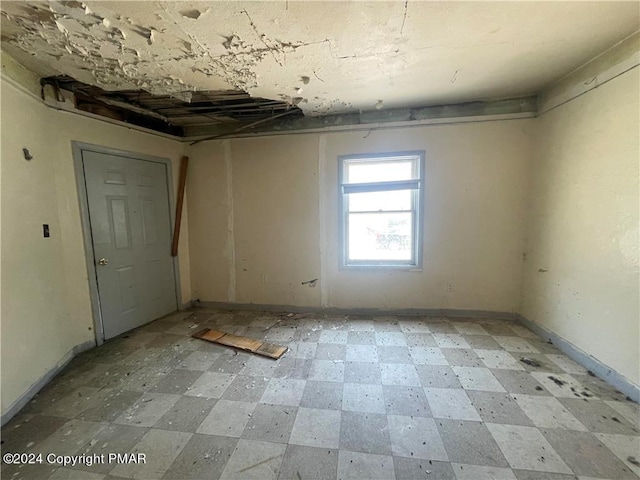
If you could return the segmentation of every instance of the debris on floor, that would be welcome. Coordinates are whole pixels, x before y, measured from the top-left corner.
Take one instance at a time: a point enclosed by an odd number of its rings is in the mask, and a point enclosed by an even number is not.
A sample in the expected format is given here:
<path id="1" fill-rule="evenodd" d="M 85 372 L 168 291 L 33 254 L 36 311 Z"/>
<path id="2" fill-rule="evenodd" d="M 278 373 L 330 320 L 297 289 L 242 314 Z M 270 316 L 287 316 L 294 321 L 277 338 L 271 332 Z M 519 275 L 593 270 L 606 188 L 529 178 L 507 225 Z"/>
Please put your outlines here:
<path id="1" fill-rule="evenodd" d="M 246 351 L 271 358 L 278 359 L 287 351 L 287 347 L 282 346 L 245 337 L 235 335 L 206 328 L 192 335 L 193 337 Z"/>
<path id="2" fill-rule="evenodd" d="M 523 357 L 519 359 L 521 360 L 520 361 L 525 364 L 534 367 L 540 367 L 541 365 L 540 363 L 535 360 L 529 358 Z"/>
<path id="3" fill-rule="evenodd" d="M 548 376 L 549 379 L 553 381 L 556 385 L 561 386 L 567 385 L 565 384 L 567 383 L 553 376 Z"/>
<path id="4" fill-rule="evenodd" d="M 412 479 L 477 478 L 503 451 L 508 453 L 500 477 L 505 478 L 525 457 L 533 478 L 547 478 L 557 472 L 561 459 L 568 467 L 566 478 L 633 478 L 640 465 L 637 449 L 639 406 L 604 382 L 575 367 L 571 375 L 554 363 L 562 353 L 549 349 L 541 352 L 547 345 L 521 330 L 513 332 L 522 342 L 502 342 L 517 349 L 529 341 L 534 349 L 512 351 L 488 342 L 467 349 L 469 355 L 448 355 L 461 346 L 432 348 L 455 331 L 470 343 L 478 338 L 469 332 L 468 319 L 324 314 L 200 309 L 194 318 L 182 311 L 128 333 L 125 342 L 120 337 L 79 355 L 15 417 L 2 428 L 2 452 L 47 452 L 52 448 L 84 448 L 76 453 L 99 454 L 120 449 L 143 452 L 159 442 L 171 442 L 181 454 L 165 455 L 161 464 L 120 466 L 110 473 L 142 478 L 200 479 L 206 476 L 250 478 L 324 479 L 394 477 L 387 461 L 372 464 L 368 457 L 360 457 L 360 450 L 405 453 L 395 466 Z M 289 348 L 277 361 L 251 356 L 238 347 L 222 350 L 224 343 L 205 341 L 226 332 L 261 342 L 274 342 Z M 491 345 L 515 359 L 502 369 L 467 365 Z M 2 465 L 1 478 L 48 478 L 51 473 L 36 465 Z M 494 426 L 480 436 L 459 442 L 467 429 L 464 418 L 494 419 Z M 74 465 L 77 478 L 101 477 L 103 465 Z M 478 318 L 478 326 L 505 335 L 504 322 Z M 520 424 L 553 418 L 553 428 L 522 429 Z M 471 383 L 463 373 L 474 371 L 499 382 Z M 510 433 L 516 431 L 530 448 L 512 449 Z M 414 431 L 415 426 L 426 426 L 425 412 L 431 412 L 436 429 Z M 477 466 L 435 459 L 469 456 Z M 519 361 L 525 357 L 542 365 L 534 368 Z M 372 416 L 371 411 L 390 412 L 390 416 Z M 459 408 L 458 394 L 470 400 Z M 213 330 L 202 339 L 192 334 Z M 548 442 L 539 447 L 539 432 Z M 198 430 L 197 444 L 188 437 Z M 496 395 L 499 383 L 506 392 Z M 471 388 L 464 394 L 460 382 Z M 371 465 L 381 466 L 373 471 L 365 470 Z M 558 410 L 548 412 L 551 402 Z M 337 441 L 331 449 L 326 441 Z M 504 335 L 485 335 L 494 339 Z"/>
<path id="5" fill-rule="evenodd" d="M 632 456 L 628 456 L 630 457 L 627 457 L 627 461 L 632 464 L 636 466 L 640 467 L 640 461 L 637 460 L 636 457 Z"/>

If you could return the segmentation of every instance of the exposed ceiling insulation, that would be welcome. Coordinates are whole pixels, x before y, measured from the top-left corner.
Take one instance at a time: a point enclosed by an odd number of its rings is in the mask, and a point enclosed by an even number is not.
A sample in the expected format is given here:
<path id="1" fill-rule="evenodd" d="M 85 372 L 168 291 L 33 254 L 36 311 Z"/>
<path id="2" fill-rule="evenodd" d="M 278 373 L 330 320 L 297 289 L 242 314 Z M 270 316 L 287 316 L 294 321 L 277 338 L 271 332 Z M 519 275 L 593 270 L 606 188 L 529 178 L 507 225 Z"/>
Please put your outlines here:
<path id="1" fill-rule="evenodd" d="M 151 2 L 40 1 L 1 2 L 2 49 L 28 68 L 44 77 L 64 75 L 107 92 L 123 91 L 120 99 L 141 101 L 148 107 L 171 97 L 194 105 L 204 101 L 199 92 L 237 92 L 283 105 L 296 106 L 310 116 L 530 96 L 639 29 L 640 2 L 428 2 L 409 0 L 385 2 L 317 2 L 313 1 L 253 2 Z M 189 114 L 176 123 L 204 121 Z M 161 98 L 135 97 L 141 91 Z M 213 112 L 213 116 L 224 118 L 224 112 Z"/>

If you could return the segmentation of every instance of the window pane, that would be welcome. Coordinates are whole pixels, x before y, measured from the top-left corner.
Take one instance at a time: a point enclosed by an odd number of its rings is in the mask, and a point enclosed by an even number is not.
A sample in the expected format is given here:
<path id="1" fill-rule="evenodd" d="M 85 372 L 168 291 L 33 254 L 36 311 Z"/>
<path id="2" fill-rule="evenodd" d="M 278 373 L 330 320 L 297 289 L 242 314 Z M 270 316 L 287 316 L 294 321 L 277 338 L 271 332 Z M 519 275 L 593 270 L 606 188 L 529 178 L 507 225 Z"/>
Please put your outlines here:
<path id="1" fill-rule="evenodd" d="M 407 180 L 415 178 L 414 171 L 414 161 L 408 160 L 390 161 L 386 162 L 378 161 L 355 161 L 346 163 L 345 183 L 367 183 L 389 181 Z"/>
<path id="2" fill-rule="evenodd" d="M 348 256 L 350 261 L 373 260 L 403 260 L 410 261 L 412 257 L 412 213 L 349 213 L 348 234 L 349 249 Z"/>
<path id="3" fill-rule="evenodd" d="M 356 193 L 347 195 L 348 201 L 348 212 L 376 211 L 403 210 L 407 211 L 412 209 L 412 202 L 413 190 L 398 190 L 396 191 L 373 192 L 363 193 Z"/>

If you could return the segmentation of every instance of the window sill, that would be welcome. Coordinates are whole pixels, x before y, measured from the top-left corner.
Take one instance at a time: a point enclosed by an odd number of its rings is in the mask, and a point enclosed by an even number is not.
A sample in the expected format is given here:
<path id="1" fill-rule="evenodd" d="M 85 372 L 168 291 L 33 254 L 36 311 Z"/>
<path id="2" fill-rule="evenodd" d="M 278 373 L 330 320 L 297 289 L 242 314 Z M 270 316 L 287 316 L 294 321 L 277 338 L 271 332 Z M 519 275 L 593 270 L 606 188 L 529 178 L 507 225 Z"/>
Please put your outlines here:
<path id="1" fill-rule="evenodd" d="M 400 265 L 341 265 L 339 270 L 352 271 L 394 271 L 417 272 L 422 272 L 423 270 L 422 266 Z"/>

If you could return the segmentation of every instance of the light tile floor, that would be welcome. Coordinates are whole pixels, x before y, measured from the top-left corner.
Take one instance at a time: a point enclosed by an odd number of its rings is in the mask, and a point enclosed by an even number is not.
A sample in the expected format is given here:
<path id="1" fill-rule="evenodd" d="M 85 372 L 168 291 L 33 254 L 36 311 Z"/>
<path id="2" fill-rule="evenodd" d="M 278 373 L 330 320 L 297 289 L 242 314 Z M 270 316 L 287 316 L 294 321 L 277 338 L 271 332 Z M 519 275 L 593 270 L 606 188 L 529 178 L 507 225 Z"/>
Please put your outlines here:
<path id="1" fill-rule="evenodd" d="M 76 479 L 99 480 L 119 478 L 170 479 L 370 479 L 620 479 L 640 476 L 639 407 L 522 326 L 500 320 L 386 316 L 352 316 L 198 310 L 170 315 L 112 340 L 78 357 L 2 429 L 2 452 L 45 454 L 41 463 L 22 465 L 2 465 L 2 479 Z M 286 344 L 290 350 L 277 362 L 192 338 L 191 334 L 205 327 Z M 146 454 L 146 463 L 109 462 L 109 454 Z M 63 454 L 70 460 L 105 459 L 104 463 L 59 465 Z"/>

